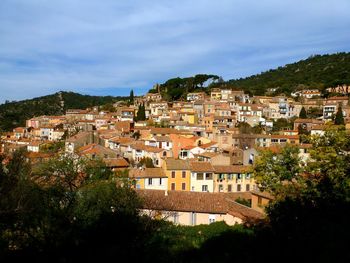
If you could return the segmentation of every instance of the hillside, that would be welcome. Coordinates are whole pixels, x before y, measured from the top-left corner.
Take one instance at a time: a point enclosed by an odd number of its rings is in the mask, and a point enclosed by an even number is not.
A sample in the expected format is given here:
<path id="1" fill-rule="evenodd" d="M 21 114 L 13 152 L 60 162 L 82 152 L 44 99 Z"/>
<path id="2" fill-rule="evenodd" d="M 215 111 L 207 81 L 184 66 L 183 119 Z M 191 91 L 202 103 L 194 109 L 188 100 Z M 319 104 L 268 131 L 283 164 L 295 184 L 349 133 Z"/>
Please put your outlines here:
<path id="1" fill-rule="evenodd" d="M 59 92 L 54 94 L 37 98 L 15 102 L 6 103 L 0 105 L 0 131 L 9 131 L 18 126 L 25 126 L 25 120 L 35 116 L 46 115 L 55 115 L 64 114 L 66 109 L 72 108 L 81 109 L 98 105 L 102 105 L 124 99 L 126 97 L 96 96 L 82 95 L 77 93 L 69 92 Z"/>
<path id="2" fill-rule="evenodd" d="M 226 82 L 229 85 L 248 91 L 249 90 L 252 94 L 261 95 L 265 93 L 268 88 L 278 88 L 278 93 L 283 92 L 289 94 L 293 91 L 302 88 L 317 88 L 323 90 L 324 88 L 336 86 L 340 84 L 350 84 L 350 53 L 335 53 L 337 54 L 325 55 L 318 55 L 312 56 L 304 60 L 299 61 L 295 63 L 285 65 L 285 66 L 245 78 L 230 80 Z"/>
<path id="3" fill-rule="evenodd" d="M 209 92 L 211 88 L 231 88 L 242 89 L 246 92 L 255 95 L 264 95 L 269 88 L 278 88 L 277 93 L 282 93 L 289 94 L 293 91 L 305 88 L 317 88 L 323 90 L 324 88 L 336 86 L 340 84 L 350 84 L 350 53 L 337 53 L 329 55 L 316 55 L 300 61 L 273 69 L 262 73 L 245 78 L 236 79 L 224 81 L 219 76 L 213 75 L 199 74 L 192 77 L 180 78 L 179 77 L 170 79 L 159 86 L 160 91 L 165 99 L 170 100 L 184 99 L 188 92 L 199 91 Z M 157 92 L 153 88 L 150 92 Z"/>

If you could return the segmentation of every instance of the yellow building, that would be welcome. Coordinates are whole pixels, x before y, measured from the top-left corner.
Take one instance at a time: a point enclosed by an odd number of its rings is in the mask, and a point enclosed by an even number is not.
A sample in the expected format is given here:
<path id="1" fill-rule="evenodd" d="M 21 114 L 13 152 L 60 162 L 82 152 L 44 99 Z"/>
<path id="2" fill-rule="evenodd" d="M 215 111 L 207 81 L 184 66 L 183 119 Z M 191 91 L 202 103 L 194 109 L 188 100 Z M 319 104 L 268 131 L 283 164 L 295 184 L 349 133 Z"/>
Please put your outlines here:
<path id="1" fill-rule="evenodd" d="M 163 168 L 168 179 L 168 190 L 190 191 L 190 178 L 191 174 L 190 171 L 190 167 L 188 161 L 184 160 L 169 158 L 167 158 L 163 163 Z"/>
<path id="2" fill-rule="evenodd" d="M 133 169 L 129 171 L 129 175 L 130 179 L 134 180 L 135 186 L 136 189 L 161 190 L 167 190 L 168 184 L 168 180 L 162 168 L 142 168 L 140 169 Z"/>
<path id="3" fill-rule="evenodd" d="M 256 185 L 254 180 L 251 176 L 251 167 L 242 165 L 214 165 L 214 174 L 213 178 L 214 184 L 214 192 L 248 192 L 255 189 Z"/>

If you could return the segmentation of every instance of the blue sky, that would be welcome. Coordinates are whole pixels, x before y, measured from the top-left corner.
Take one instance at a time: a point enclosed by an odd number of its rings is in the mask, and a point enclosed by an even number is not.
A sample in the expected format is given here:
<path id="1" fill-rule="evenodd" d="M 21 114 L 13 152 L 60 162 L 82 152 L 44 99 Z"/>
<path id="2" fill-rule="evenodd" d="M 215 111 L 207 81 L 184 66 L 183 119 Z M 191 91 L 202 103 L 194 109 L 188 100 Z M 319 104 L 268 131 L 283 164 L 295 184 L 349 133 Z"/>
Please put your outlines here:
<path id="1" fill-rule="evenodd" d="M 142 1 L 100 0 L 0 0 L 0 103 L 6 100 L 17 100 L 50 94 L 60 90 L 66 90 L 95 95 L 128 95 L 131 88 L 138 94 L 143 94 L 156 83 L 161 83 L 170 78 L 179 76 L 184 77 L 200 73 L 216 74 L 222 76 L 225 80 L 247 76 L 306 58 L 310 55 L 350 51 L 350 0 L 258 0 L 254 1 L 246 0 L 192 0 L 162 1 L 146 0 Z"/>

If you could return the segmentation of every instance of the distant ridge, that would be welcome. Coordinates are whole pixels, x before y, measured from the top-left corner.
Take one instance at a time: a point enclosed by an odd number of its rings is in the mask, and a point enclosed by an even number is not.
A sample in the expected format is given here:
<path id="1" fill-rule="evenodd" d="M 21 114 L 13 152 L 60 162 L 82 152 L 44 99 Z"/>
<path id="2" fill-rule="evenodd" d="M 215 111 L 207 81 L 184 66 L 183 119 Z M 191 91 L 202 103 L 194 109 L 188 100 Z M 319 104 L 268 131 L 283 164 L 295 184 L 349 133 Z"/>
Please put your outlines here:
<path id="1" fill-rule="evenodd" d="M 72 108 L 83 109 L 94 106 L 102 105 L 125 99 L 127 97 L 97 96 L 83 95 L 72 92 L 65 92 L 61 91 L 54 94 L 21 101 L 5 103 L 0 105 L 0 131 L 9 131 L 16 127 L 25 125 L 25 120 L 35 116 L 46 115 L 57 115 L 64 114 L 66 109 Z"/>

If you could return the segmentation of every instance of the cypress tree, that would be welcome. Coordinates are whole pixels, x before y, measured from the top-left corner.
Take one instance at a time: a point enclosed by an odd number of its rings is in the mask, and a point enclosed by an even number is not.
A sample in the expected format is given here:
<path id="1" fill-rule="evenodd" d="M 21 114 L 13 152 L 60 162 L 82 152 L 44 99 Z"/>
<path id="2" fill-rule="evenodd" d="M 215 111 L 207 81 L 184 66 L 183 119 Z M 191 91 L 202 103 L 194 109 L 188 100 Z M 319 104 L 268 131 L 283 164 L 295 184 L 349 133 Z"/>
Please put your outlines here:
<path id="1" fill-rule="evenodd" d="M 344 125 L 344 123 L 345 125 L 342 111 L 342 107 L 340 106 L 339 105 L 338 110 L 335 117 L 335 125 Z"/>
<path id="2" fill-rule="evenodd" d="M 134 102 L 134 93 L 132 89 L 130 92 L 129 100 L 132 105 Z"/>
<path id="3" fill-rule="evenodd" d="M 300 112 L 299 117 L 299 118 L 306 119 L 307 118 L 307 114 L 305 109 L 303 106 Z"/>

